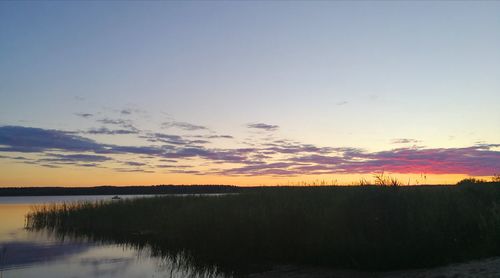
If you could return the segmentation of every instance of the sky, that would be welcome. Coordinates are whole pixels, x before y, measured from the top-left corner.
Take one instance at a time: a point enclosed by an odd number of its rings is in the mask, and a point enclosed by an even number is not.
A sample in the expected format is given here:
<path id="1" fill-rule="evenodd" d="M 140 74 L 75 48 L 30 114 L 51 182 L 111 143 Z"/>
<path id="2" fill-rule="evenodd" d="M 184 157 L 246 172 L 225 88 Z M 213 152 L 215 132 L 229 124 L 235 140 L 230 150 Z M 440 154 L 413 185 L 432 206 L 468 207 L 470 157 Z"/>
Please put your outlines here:
<path id="1" fill-rule="evenodd" d="M 500 1 L 306 1 L 267 1 L 63 2 L 17 2 L 0 2 L 0 186 L 196 184 L 279 185 L 320 182 L 348 184 L 383 173 L 413 184 L 434 183 L 454 183 L 466 177 L 488 178 L 500 171 Z"/>

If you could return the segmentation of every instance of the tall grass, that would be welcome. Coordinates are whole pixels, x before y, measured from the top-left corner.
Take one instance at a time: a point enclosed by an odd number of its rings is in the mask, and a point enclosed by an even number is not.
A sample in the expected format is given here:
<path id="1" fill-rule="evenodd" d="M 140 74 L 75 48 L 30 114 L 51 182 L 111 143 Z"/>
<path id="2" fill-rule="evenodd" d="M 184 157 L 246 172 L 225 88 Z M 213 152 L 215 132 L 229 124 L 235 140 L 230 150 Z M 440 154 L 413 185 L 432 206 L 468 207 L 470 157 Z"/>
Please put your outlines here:
<path id="1" fill-rule="evenodd" d="M 489 183 L 472 186 L 435 186 L 407 187 L 385 186 L 341 187 L 289 187 L 255 188 L 236 195 L 215 196 L 158 197 L 110 202 L 84 203 L 35 208 L 27 217 L 27 227 L 34 229 L 50 228 L 60 235 L 84 236 L 96 240 L 107 240 L 151 247 L 157 254 L 174 256 L 181 251 L 187 254 L 196 266 L 217 265 L 223 268 L 242 272 L 275 264 L 302 264 L 352 268 L 370 270 L 383 270 L 432 266 L 478 258 L 500 255 L 500 183 Z"/>

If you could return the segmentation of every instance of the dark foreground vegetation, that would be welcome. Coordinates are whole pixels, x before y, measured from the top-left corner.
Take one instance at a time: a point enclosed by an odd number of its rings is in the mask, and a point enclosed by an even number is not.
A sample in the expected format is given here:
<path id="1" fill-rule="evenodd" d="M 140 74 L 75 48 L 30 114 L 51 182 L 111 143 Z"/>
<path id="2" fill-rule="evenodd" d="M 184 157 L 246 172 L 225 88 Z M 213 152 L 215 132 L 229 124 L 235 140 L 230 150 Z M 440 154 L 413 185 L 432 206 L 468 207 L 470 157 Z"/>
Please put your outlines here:
<path id="1" fill-rule="evenodd" d="M 404 268 L 427 267 L 468 260 L 500 255 L 500 183 L 465 182 L 456 186 L 380 187 L 376 186 L 340 187 L 290 187 L 256 188 L 237 194 L 214 196 L 159 197 L 94 203 L 84 203 L 38 208 L 27 216 L 27 226 L 32 229 L 51 228 L 59 236 L 72 236 L 151 247 L 159 255 L 187 254 L 194 264 L 200 266 L 216 265 L 224 269 L 241 273 L 278 264 L 312 265 L 370 270 L 391 270 Z"/>
<path id="2" fill-rule="evenodd" d="M 156 185 L 154 186 L 108 186 L 86 187 L 14 187 L 0 188 L 0 196 L 50 196 L 73 195 L 123 195 L 172 194 L 193 194 L 228 193 L 234 193 L 238 192 L 242 189 L 236 186 L 222 185 Z"/>

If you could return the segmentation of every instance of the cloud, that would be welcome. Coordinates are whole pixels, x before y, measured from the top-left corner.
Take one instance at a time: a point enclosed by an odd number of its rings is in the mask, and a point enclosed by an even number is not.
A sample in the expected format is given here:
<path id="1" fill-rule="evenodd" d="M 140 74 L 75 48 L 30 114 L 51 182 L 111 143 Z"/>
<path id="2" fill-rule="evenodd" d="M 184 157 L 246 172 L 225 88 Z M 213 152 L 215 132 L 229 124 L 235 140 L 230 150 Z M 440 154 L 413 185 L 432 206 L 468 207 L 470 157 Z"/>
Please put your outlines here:
<path id="1" fill-rule="evenodd" d="M 275 153 L 286 154 L 311 153 L 327 153 L 332 151 L 332 148 L 324 147 L 318 147 L 311 144 L 305 144 L 285 142 L 278 140 L 271 143 L 264 144 L 264 146 L 270 146 L 263 149 L 265 152 L 265 154 L 271 154 Z"/>
<path id="2" fill-rule="evenodd" d="M 348 104 L 348 101 L 339 101 L 341 102 L 337 102 L 336 105 L 339 106 L 345 105 Z"/>
<path id="3" fill-rule="evenodd" d="M 146 135 L 140 137 L 146 139 L 150 142 L 158 142 L 176 145 L 188 145 L 190 140 L 186 140 L 182 137 L 178 135 L 174 135 L 159 133 L 149 133 Z"/>
<path id="4" fill-rule="evenodd" d="M 156 167 L 163 168 L 190 168 L 194 166 L 186 165 L 172 165 L 158 164 L 160 165 L 156 165 Z"/>
<path id="5" fill-rule="evenodd" d="M 421 142 L 420 140 L 405 138 L 396 138 L 398 139 L 394 139 L 390 142 L 393 144 L 402 144 L 413 143 L 417 143 Z"/>
<path id="6" fill-rule="evenodd" d="M 119 119 L 115 119 L 103 118 L 96 121 L 103 123 L 104 124 L 121 125 L 127 124 L 129 123 L 128 120 Z"/>
<path id="7" fill-rule="evenodd" d="M 81 154 L 71 154 L 67 155 L 59 154 L 46 154 L 46 156 L 51 157 L 53 157 L 52 161 L 56 161 L 77 162 L 101 162 L 111 160 L 111 158 L 106 156 L 99 155 Z"/>
<path id="8" fill-rule="evenodd" d="M 303 156 L 292 158 L 291 160 L 296 162 L 307 163 L 311 163 L 325 165 L 338 165 L 342 163 L 345 163 L 347 160 L 342 157 L 338 156 L 334 156 L 314 155 L 306 155 L 308 156 Z"/>
<path id="9" fill-rule="evenodd" d="M 273 125 L 262 123 L 255 123 L 251 124 L 248 124 L 247 126 L 248 128 L 259 129 L 269 131 L 274 131 L 278 129 L 280 127 L 277 125 Z"/>
<path id="10" fill-rule="evenodd" d="M 111 130 L 105 127 L 102 127 L 98 128 L 92 128 L 86 131 L 85 133 L 89 134 L 100 135 L 117 135 L 136 134 L 140 132 L 136 129 L 125 129 Z"/>
<path id="11" fill-rule="evenodd" d="M 252 152 L 247 149 L 207 149 L 203 147 L 191 146 L 193 147 L 185 147 L 173 149 L 163 154 L 163 157 L 169 159 L 191 158 L 196 157 L 202 158 L 216 163 L 252 163 L 248 158 L 249 153 Z"/>
<path id="12" fill-rule="evenodd" d="M 139 133 L 139 129 L 138 129 L 133 125 L 132 121 L 123 119 L 116 119 L 104 118 L 97 120 L 97 121 L 103 124 L 114 125 L 119 126 L 126 130 L 132 131 L 135 133 Z"/>
<path id="13" fill-rule="evenodd" d="M 40 166 L 48 168 L 61 168 L 61 166 L 59 166 L 51 164 L 37 164 Z"/>
<path id="14" fill-rule="evenodd" d="M 432 149 L 416 148 L 402 148 L 389 151 L 377 152 L 369 155 L 370 159 L 362 163 L 352 163 L 346 166 L 344 170 L 354 172 L 371 172 L 383 170 L 398 173 L 417 173 L 440 174 L 457 173 L 473 175 L 492 175 L 500 170 L 500 152 L 490 149 L 497 145 L 491 145 L 483 146 L 479 145 L 465 148 L 436 148 Z"/>
<path id="15" fill-rule="evenodd" d="M 165 122 L 161 124 L 162 128 L 168 129 L 169 128 L 176 128 L 188 131 L 204 130 L 208 130 L 208 128 L 204 126 L 192 124 L 191 123 L 175 121 L 171 121 L 169 122 Z"/>
<path id="16" fill-rule="evenodd" d="M 29 160 L 28 158 L 20 156 L 15 157 L 0 155 L 0 158 L 6 159 L 19 160 Z"/>
<path id="17" fill-rule="evenodd" d="M 177 149 L 171 152 L 165 153 L 164 156 L 166 158 L 181 158 L 198 157 L 196 156 L 202 157 L 206 157 L 210 155 L 210 151 L 207 150 L 203 148 L 189 147 L 187 148 L 183 148 Z"/>
<path id="18" fill-rule="evenodd" d="M 44 129 L 15 126 L 2 126 L 0 132 L 0 151 L 7 152 L 34 152 L 43 153 L 47 151 L 88 152 L 92 152 L 98 154 L 132 154 L 149 155 L 161 158 L 179 158 L 200 157 L 217 161 L 225 160 L 232 161 L 240 161 L 246 158 L 240 155 L 236 155 L 231 151 L 216 151 L 208 150 L 202 147 L 189 146 L 190 141 L 186 141 L 178 136 L 170 136 L 162 134 L 155 134 L 156 138 L 160 138 L 167 142 L 179 144 L 180 148 L 166 145 L 160 146 L 122 146 L 107 144 L 100 144 L 90 139 L 70 134 L 66 132 L 58 130 L 48 130 Z M 62 163 L 77 162 L 101 161 L 107 159 L 103 156 L 74 154 L 63 155 L 46 154 L 47 157 L 41 160 L 44 162 Z"/>
<path id="19" fill-rule="evenodd" d="M 160 159 L 161 162 L 176 163 L 177 161 L 178 160 L 168 159 Z"/>
<path id="20" fill-rule="evenodd" d="M 154 173 L 156 172 L 152 170 L 138 169 L 122 168 L 116 168 L 112 170 L 114 170 L 118 172 L 122 172 L 137 173 Z"/>
<path id="21" fill-rule="evenodd" d="M 118 110 L 114 110 L 114 112 L 118 112 L 120 114 L 124 116 L 126 116 L 134 114 L 146 114 L 146 111 L 141 109 L 129 108 L 123 108 L 125 109 Z"/>
<path id="22" fill-rule="evenodd" d="M 199 138 L 214 139 L 234 139 L 234 137 L 230 135 L 193 135 L 189 137 Z"/>
<path id="23" fill-rule="evenodd" d="M 192 140 L 188 142 L 191 144 L 202 144 L 200 145 L 210 143 L 210 141 L 206 140 Z"/>
<path id="24" fill-rule="evenodd" d="M 197 170 L 171 170 L 173 171 L 169 171 L 169 173 L 184 174 L 190 174 L 198 175 L 202 175 L 206 174 L 202 172 Z"/>
<path id="25" fill-rule="evenodd" d="M 211 135 L 207 136 L 207 138 L 212 139 L 216 139 L 220 138 L 227 139 L 233 139 L 234 137 L 230 135 Z"/>
<path id="26" fill-rule="evenodd" d="M 211 142 L 207 140 L 195 139 L 197 140 L 192 140 L 186 139 L 181 136 L 177 135 L 166 134 L 160 133 L 149 133 L 140 137 L 146 139 L 150 142 L 158 142 L 175 145 L 182 145 L 187 147 L 199 144 L 203 145 L 204 144 L 210 143 Z M 199 138 L 201 137 L 196 137 Z"/>
<path id="27" fill-rule="evenodd" d="M 160 168 L 179 170 L 177 163 L 187 164 L 191 158 L 201 158 L 206 165 L 216 166 L 224 163 L 223 170 L 209 170 L 207 174 L 252 176 L 257 175 L 286 176 L 351 173 L 368 174 L 382 171 L 406 174 L 414 173 L 443 174 L 491 175 L 500 172 L 500 144 L 489 144 L 483 143 L 461 148 L 434 148 L 412 147 L 396 148 L 391 150 L 372 152 L 357 148 L 343 147 L 324 147 L 287 140 L 268 140 L 263 143 L 256 142 L 252 147 L 236 148 L 208 148 L 202 145 L 208 140 L 189 140 L 181 136 L 158 133 L 147 134 L 140 137 L 156 144 L 147 146 L 124 146 L 100 143 L 67 131 L 17 126 L 0 126 L 0 152 L 32 152 L 37 158 L 30 158 L 1 155 L 0 159 L 17 160 L 21 163 L 36 164 L 48 167 L 56 167 L 60 164 L 72 164 L 77 166 L 92 167 L 109 160 L 128 161 L 123 164 L 134 168 L 117 167 L 116 171 L 137 172 L 151 171 L 156 167 L 145 163 L 140 159 L 145 156 L 152 159 L 171 164 L 156 166 Z M 411 139 L 402 139 L 397 142 L 412 142 Z M 126 159 L 118 158 L 126 154 Z M 136 159 L 130 160 L 134 154 Z"/>
<path id="28" fill-rule="evenodd" d="M 163 154 L 170 147 L 166 146 L 159 147 L 155 146 L 121 146 L 109 144 L 102 144 L 90 139 L 76 135 L 71 132 L 56 130 L 16 126 L 0 126 L 0 147 L 0 151 L 7 152 L 35 152 L 42 153 L 46 151 L 53 150 L 72 152 L 93 152 L 97 154 L 120 154 L 127 153 L 132 154 L 159 155 Z"/>
<path id="29" fill-rule="evenodd" d="M 77 113 L 74 115 L 84 118 L 88 118 L 93 117 L 93 114 L 89 113 Z"/>
<path id="30" fill-rule="evenodd" d="M 0 126 L 0 146 L 6 146 L 4 147 L 0 147 L 0 151 L 7 152 L 42 152 L 46 150 L 59 150 L 79 152 L 86 151 L 96 152 L 105 150 L 104 146 L 92 140 L 63 131 L 19 126 Z"/>
<path id="31" fill-rule="evenodd" d="M 350 173 L 367 174 L 384 171 L 388 172 L 406 174 L 464 174 L 482 176 L 497 173 L 500 169 L 500 152 L 491 149 L 499 146 L 496 144 L 480 145 L 464 148 L 437 148 L 433 149 L 417 148 L 402 148 L 386 151 L 369 153 L 353 148 L 337 148 L 335 154 L 323 155 L 299 155 L 291 158 L 285 163 L 271 163 L 255 165 L 250 165 L 223 170 L 219 174 L 228 175 L 242 175 L 246 176 L 259 175 L 280 175 L 284 176 L 305 174 L 309 175 Z"/>
<path id="32" fill-rule="evenodd" d="M 288 169 L 291 166 L 297 165 L 294 163 L 278 162 L 276 163 L 249 165 L 230 169 L 226 169 L 219 172 L 219 174 L 228 175 L 240 175 L 244 176 L 263 175 L 283 175 L 292 176 L 298 174 Z"/>
<path id="33" fill-rule="evenodd" d="M 111 146 L 111 147 L 108 151 L 108 153 L 121 154 L 138 154 L 149 155 L 160 156 L 164 154 L 167 148 L 168 147 L 162 146 L 164 147 L 150 146 L 118 146 L 114 145 L 116 146 Z"/>
<path id="34" fill-rule="evenodd" d="M 84 167 L 100 167 L 100 164 L 94 163 L 85 163 L 83 164 L 77 164 L 77 166 Z"/>
<path id="35" fill-rule="evenodd" d="M 67 154 L 69 155 L 62 154 L 46 153 L 43 158 L 34 160 L 24 161 L 24 163 L 35 164 L 46 167 L 59 168 L 59 165 L 71 165 L 85 167 L 99 167 L 99 163 L 110 160 L 112 160 L 112 158 L 105 156 L 100 155 L 80 154 Z"/>
<path id="36" fill-rule="evenodd" d="M 132 114 L 132 109 L 122 109 L 120 112 L 120 114 L 124 115 L 128 115 Z"/>
<path id="37" fill-rule="evenodd" d="M 456 173 L 474 175 L 491 175 L 500 169 L 500 152 L 496 151 L 490 150 L 491 146 L 475 146 L 464 148 L 436 148 L 432 149 L 416 148 L 403 148 L 372 153 L 365 153 L 359 156 L 350 157 L 344 160 L 334 161 L 328 163 L 324 159 L 312 161 L 317 164 L 329 165 L 332 173 L 340 172 L 351 173 L 371 173 L 383 171 L 406 174 L 416 174 L 420 173 L 435 174 L 445 174 Z"/>
<path id="38" fill-rule="evenodd" d="M 147 165 L 147 163 L 139 162 L 131 161 L 127 161 L 122 163 L 125 164 L 129 166 L 143 166 Z"/>

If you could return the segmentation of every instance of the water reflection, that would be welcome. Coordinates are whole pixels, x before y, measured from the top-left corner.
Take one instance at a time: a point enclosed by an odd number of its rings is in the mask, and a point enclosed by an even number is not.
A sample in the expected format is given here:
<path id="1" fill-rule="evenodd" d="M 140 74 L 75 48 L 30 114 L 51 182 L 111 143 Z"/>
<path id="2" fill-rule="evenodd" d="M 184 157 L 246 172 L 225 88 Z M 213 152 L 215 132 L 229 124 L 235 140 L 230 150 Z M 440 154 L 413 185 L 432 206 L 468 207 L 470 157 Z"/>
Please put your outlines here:
<path id="1" fill-rule="evenodd" d="M 147 245 L 133 246 L 125 242 L 120 244 L 101 242 L 95 242 L 80 238 L 69 237 L 65 235 L 56 235 L 47 230 L 33 231 L 28 231 L 23 228 L 25 224 L 24 216 L 32 206 L 38 204 L 55 203 L 63 201 L 96 200 L 109 199 L 111 196 L 69 197 L 59 196 L 54 198 L 48 197 L 0 197 L 0 278 L 17 277 L 71 277 L 75 278 L 84 277 L 223 277 L 215 269 L 200 271 L 191 266 L 188 260 L 181 254 L 173 256 L 162 256 L 157 251 L 153 252 Z"/>
<path id="2" fill-rule="evenodd" d="M 65 257 L 85 251 L 89 247 L 81 244 L 62 243 L 50 244 L 41 244 L 34 242 L 26 242 L 18 241 L 16 242 L 9 242 L 3 243 L 0 247 L 0 268 L 4 270 L 48 261 L 56 259 L 60 257 Z"/>

